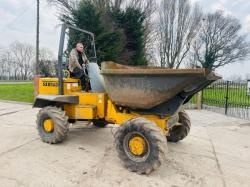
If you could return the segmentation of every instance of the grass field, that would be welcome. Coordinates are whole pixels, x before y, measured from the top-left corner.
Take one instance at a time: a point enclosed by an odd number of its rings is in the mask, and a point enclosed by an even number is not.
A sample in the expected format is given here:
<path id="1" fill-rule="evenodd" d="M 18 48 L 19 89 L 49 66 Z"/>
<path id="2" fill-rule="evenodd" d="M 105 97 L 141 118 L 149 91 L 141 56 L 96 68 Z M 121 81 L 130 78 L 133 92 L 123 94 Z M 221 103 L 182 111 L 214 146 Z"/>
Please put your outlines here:
<path id="1" fill-rule="evenodd" d="M 250 96 L 247 95 L 247 88 L 245 87 L 232 87 L 228 89 L 228 105 L 234 107 L 232 106 L 239 107 L 250 107 Z M 212 88 L 208 88 L 204 90 L 203 94 L 204 102 L 211 105 L 211 104 L 217 106 L 225 106 L 226 97 L 227 93 L 226 92 L 226 88 L 216 88 L 218 89 Z"/>
<path id="2" fill-rule="evenodd" d="M 33 85 L 32 83 L 28 84 L 29 83 L 25 84 L 0 84 L 0 99 L 2 100 L 6 100 L 17 101 L 31 103 L 33 102 L 33 98 L 34 98 L 33 94 L 34 88 L 33 90 Z"/>
<path id="3" fill-rule="evenodd" d="M 8 100 L 25 102 L 32 103 L 34 98 L 33 95 L 33 85 L 32 83 L 28 83 L 26 84 L 0 84 L 0 99 L 4 100 Z M 214 87 L 207 87 L 203 92 L 203 104 L 206 104 L 212 106 L 225 107 L 225 105 L 226 87 L 220 87 L 222 88 Z M 242 86 L 240 87 L 229 87 L 228 92 L 228 102 L 229 106 L 236 107 L 250 107 L 250 96 L 247 96 L 247 91 L 246 87 Z M 192 103 L 196 103 L 196 94 L 191 100 L 190 102 Z"/>
<path id="4" fill-rule="evenodd" d="M 209 87 L 203 90 L 203 104 L 210 105 L 210 106 L 225 107 L 226 98 L 227 92 L 226 87 L 220 88 L 213 87 Z M 231 107 L 250 107 L 250 96 L 247 95 L 247 88 L 245 87 L 229 87 L 228 92 L 228 106 Z M 192 103 L 196 103 L 196 95 L 189 101 Z"/>

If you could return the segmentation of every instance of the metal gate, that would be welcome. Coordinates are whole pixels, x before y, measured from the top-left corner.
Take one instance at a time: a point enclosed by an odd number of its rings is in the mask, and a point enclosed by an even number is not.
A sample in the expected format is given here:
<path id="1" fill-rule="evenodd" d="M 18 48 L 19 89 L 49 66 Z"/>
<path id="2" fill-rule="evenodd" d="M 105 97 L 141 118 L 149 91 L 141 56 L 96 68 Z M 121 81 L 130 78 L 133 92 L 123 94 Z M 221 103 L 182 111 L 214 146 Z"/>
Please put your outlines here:
<path id="1" fill-rule="evenodd" d="M 205 89 L 203 90 L 202 99 L 202 108 L 218 112 L 237 117 L 248 119 L 250 119 L 250 97 L 248 94 L 248 88 L 247 81 L 245 82 L 220 81 L 219 81 L 214 83 L 210 85 Z"/>

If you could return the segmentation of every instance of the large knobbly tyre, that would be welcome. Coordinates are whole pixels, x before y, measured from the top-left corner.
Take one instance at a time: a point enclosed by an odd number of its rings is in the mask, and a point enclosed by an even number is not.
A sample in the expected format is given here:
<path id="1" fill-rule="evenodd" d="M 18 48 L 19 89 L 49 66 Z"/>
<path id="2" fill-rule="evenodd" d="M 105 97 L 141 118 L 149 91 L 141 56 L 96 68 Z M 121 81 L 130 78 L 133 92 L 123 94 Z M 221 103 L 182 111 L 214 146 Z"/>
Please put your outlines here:
<path id="1" fill-rule="evenodd" d="M 190 118 L 189 117 L 185 111 L 182 111 L 178 113 L 179 117 L 179 121 L 177 122 L 181 125 L 173 126 L 169 131 L 169 136 L 167 136 L 167 140 L 170 142 L 177 142 L 184 139 L 188 134 L 190 130 L 191 126 Z"/>
<path id="2" fill-rule="evenodd" d="M 47 106 L 49 107 L 42 108 L 37 115 L 37 121 L 36 121 L 39 134 L 42 140 L 43 141 L 47 143 L 54 144 L 62 142 L 67 136 L 69 129 L 69 125 L 68 118 L 65 114 L 65 111 L 62 111 L 61 108 L 51 106 Z"/>
<path id="3" fill-rule="evenodd" d="M 161 129 L 154 123 L 144 118 L 138 117 L 139 118 L 134 118 L 127 121 L 122 125 L 118 129 L 115 134 L 115 143 L 119 158 L 121 159 L 125 167 L 130 171 L 136 172 L 139 174 L 149 174 L 153 171 L 157 169 L 164 161 L 166 157 L 167 146 L 167 142 L 165 137 Z"/>

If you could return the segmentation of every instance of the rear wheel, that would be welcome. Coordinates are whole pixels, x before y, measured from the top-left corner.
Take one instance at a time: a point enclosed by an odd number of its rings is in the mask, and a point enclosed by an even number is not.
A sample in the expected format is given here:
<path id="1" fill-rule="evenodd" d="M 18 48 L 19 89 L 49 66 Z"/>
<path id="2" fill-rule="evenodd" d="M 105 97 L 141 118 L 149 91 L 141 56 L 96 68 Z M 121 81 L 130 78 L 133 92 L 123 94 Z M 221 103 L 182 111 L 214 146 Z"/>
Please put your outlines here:
<path id="1" fill-rule="evenodd" d="M 179 117 L 179 122 L 178 120 L 179 125 L 173 126 L 169 131 L 169 136 L 167 136 L 167 140 L 170 142 L 177 142 L 184 139 L 188 134 L 190 130 L 191 126 L 191 124 L 190 119 L 185 111 L 182 111 L 178 113 Z"/>
<path id="2" fill-rule="evenodd" d="M 167 150 L 167 142 L 163 134 L 161 129 L 152 122 L 146 119 L 140 117 L 129 120 L 119 127 L 115 134 L 115 142 L 118 155 L 121 160 L 126 168 L 131 171 L 136 172 L 139 174 L 148 174 L 157 169 L 162 163 L 165 159 L 165 155 Z"/>
<path id="3" fill-rule="evenodd" d="M 52 144 L 59 143 L 63 141 L 66 137 L 68 133 L 69 129 L 69 125 L 68 118 L 65 114 L 65 111 L 62 111 L 60 108 L 49 106 L 48 107 L 42 108 L 39 112 L 37 116 L 37 127 L 40 137 L 44 142 Z"/>

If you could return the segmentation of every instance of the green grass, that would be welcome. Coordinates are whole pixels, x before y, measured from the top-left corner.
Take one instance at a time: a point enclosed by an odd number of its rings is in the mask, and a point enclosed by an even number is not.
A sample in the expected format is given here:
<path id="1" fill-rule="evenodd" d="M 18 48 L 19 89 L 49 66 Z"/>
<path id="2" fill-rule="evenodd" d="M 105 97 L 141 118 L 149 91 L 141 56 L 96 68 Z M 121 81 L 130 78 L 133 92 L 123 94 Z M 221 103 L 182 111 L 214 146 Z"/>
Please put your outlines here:
<path id="1" fill-rule="evenodd" d="M 197 94 L 195 94 L 190 100 L 189 102 L 195 104 L 197 103 Z"/>
<path id="2" fill-rule="evenodd" d="M 226 103 L 226 98 L 225 98 L 227 94 L 226 83 L 217 83 L 211 85 L 205 89 L 203 91 L 203 101 L 202 99 L 203 104 L 209 105 L 210 106 L 225 107 Z M 250 106 L 250 96 L 247 95 L 247 88 L 246 84 L 236 83 L 230 83 L 228 89 L 228 107 L 232 107 L 249 108 Z M 196 104 L 197 99 L 197 95 L 195 95 L 190 101 L 190 103 Z"/>
<path id="3" fill-rule="evenodd" d="M 9 82 L 26 82 L 24 83 L 28 82 L 32 83 L 34 81 L 32 80 L 0 80 L 0 82 L 4 82 L 2 83 Z"/>
<path id="4" fill-rule="evenodd" d="M 33 92 L 33 83 L 27 84 L 0 84 L 0 99 L 3 100 L 19 101 L 23 102 L 32 103 L 34 99 Z M 229 106 L 236 107 L 250 107 L 250 96 L 247 96 L 247 91 L 246 87 L 242 86 L 236 87 L 238 86 L 233 86 L 235 87 L 229 87 L 228 94 L 229 99 L 228 102 Z M 207 87 L 203 92 L 203 104 L 206 104 L 212 106 L 224 107 L 225 105 L 226 88 L 224 87 L 220 88 L 212 87 Z M 195 95 L 190 101 L 190 103 L 196 103 L 197 101 L 197 96 Z"/>
<path id="5" fill-rule="evenodd" d="M 28 84 L 0 84 L 0 99 L 3 100 L 19 101 L 22 102 L 32 103 L 34 98 L 33 93 L 34 92 L 33 85 L 32 83 Z"/>
<path id="6" fill-rule="evenodd" d="M 247 95 L 247 88 L 245 87 L 235 87 L 233 88 L 229 88 L 228 91 L 228 104 L 231 106 L 246 107 L 250 107 L 250 96 Z M 226 105 L 225 104 L 226 98 L 225 100 L 226 93 L 226 89 L 224 88 L 208 88 L 204 90 L 203 95 L 204 100 L 205 98 L 205 103 L 203 104 L 208 104 L 222 107 Z"/>

